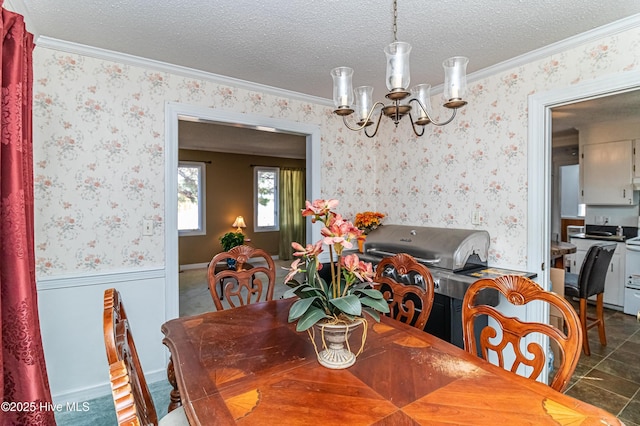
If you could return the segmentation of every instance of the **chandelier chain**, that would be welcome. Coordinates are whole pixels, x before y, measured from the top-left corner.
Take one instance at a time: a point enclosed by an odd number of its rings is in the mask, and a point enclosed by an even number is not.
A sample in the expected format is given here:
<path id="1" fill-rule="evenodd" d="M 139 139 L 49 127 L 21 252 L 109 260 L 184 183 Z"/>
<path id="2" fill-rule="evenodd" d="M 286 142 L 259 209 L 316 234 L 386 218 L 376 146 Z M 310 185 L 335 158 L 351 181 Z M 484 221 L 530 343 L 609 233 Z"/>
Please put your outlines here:
<path id="1" fill-rule="evenodd" d="M 393 34 L 394 40 L 392 41 L 396 42 L 398 41 L 397 38 L 397 0 L 394 0 L 393 7 Z"/>

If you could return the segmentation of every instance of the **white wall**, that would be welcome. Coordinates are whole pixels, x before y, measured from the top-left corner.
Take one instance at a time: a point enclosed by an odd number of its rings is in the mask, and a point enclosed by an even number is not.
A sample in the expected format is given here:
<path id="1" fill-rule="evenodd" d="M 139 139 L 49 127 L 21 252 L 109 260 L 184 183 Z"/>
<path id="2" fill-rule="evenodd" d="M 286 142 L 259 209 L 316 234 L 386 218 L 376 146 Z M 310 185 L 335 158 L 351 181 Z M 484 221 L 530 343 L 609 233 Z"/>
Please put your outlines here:
<path id="1" fill-rule="evenodd" d="M 131 272 L 59 277 L 40 280 L 38 286 L 39 310 L 43 343 L 50 385 L 55 403 L 77 402 L 109 393 L 107 361 L 103 336 L 103 294 L 106 289 L 114 287 L 121 293 L 142 363 L 149 382 L 166 378 L 166 351 L 161 342 L 163 337 L 159 327 L 165 322 L 164 272 L 161 268 Z"/>

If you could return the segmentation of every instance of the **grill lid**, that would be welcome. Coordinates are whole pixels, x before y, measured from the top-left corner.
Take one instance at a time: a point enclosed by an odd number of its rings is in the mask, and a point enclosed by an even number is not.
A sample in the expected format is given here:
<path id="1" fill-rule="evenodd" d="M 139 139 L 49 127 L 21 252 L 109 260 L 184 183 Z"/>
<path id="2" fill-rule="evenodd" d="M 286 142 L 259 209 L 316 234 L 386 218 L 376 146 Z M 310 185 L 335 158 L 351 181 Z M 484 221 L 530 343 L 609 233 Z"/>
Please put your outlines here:
<path id="1" fill-rule="evenodd" d="M 364 252 L 369 255 L 380 258 L 394 255 L 398 253 L 407 253 L 415 257 L 418 261 L 426 264 L 430 267 L 437 267 L 455 272 L 480 266 L 487 266 L 489 243 L 489 235 L 487 231 L 477 230 L 397 225 L 382 225 L 368 234 L 364 246 Z"/>

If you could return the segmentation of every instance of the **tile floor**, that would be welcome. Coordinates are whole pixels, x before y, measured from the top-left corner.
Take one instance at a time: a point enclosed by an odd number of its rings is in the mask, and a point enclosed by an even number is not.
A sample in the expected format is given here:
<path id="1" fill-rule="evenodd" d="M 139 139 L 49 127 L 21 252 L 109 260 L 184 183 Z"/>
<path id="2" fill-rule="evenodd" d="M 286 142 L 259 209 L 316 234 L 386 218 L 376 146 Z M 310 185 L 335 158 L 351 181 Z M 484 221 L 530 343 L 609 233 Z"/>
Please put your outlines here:
<path id="1" fill-rule="evenodd" d="M 609 412 L 614 414 L 628 426 L 640 426 L 640 324 L 634 316 L 626 315 L 621 312 L 610 310 L 605 310 L 605 326 L 607 341 L 607 346 L 601 346 L 598 338 L 597 327 L 588 331 L 591 356 L 581 355 L 579 362 L 565 393 L 573 397 L 604 409 Z"/>
<path id="2" fill-rule="evenodd" d="M 635 317 L 611 310 L 606 310 L 605 319 L 608 345 L 604 347 L 600 345 L 596 329 L 589 330 L 589 338 L 591 349 L 591 356 L 581 355 L 578 365 L 567 389 L 566 394 L 604 409 L 614 414 L 628 426 L 640 426 L 640 324 Z M 180 274 L 180 315 L 193 314 L 214 309 L 208 290 L 200 284 L 206 281 L 206 270 L 189 270 Z M 101 426 L 110 426 L 115 424 L 115 414 L 111 395 L 89 401 L 91 410 L 85 413 L 79 412 L 66 412 L 57 414 L 56 419 L 59 426 L 78 426 L 82 425 Z M 169 400 L 170 385 L 165 381 L 150 384 L 157 410 L 160 416 L 165 413 Z M 281 284 L 276 290 L 276 299 L 288 288 Z M 288 262 L 280 262 L 280 266 L 288 266 Z M 284 276 L 283 272 L 279 271 L 280 275 Z"/>

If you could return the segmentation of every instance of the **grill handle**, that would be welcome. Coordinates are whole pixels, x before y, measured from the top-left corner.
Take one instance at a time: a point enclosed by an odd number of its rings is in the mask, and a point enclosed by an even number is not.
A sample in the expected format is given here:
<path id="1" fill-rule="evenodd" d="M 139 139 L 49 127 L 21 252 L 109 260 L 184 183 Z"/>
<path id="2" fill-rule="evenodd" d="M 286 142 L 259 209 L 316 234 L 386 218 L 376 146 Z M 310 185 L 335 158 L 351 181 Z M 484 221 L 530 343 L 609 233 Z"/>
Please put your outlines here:
<path id="1" fill-rule="evenodd" d="M 374 248 L 369 248 L 371 249 L 367 249 L 367 253 L 374 253 L 383 256 L 394 256 L 398 253 L 389 252 L 381 250 Z M 431 264 L 431 265 L 439 263 L 441 260 L 441 258 L 431 259 L 426 259 L 417 257 L 413 257 L 419 262 L 424 263 Z"/>

